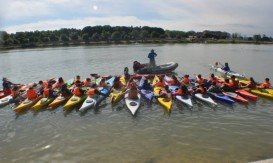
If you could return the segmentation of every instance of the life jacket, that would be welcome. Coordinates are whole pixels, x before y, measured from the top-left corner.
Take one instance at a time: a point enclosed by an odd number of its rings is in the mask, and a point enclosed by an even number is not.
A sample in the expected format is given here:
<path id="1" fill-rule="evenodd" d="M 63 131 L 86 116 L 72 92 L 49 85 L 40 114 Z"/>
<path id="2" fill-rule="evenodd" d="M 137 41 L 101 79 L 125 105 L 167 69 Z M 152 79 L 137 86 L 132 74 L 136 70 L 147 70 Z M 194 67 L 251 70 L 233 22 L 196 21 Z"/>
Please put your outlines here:
<path id="1" fill-rule="evenodd" d="M 190 80 L 191 79 L 187 78 L 184 77 L 182 81 L 185 85 L 186 85 L 190 84 Z"/>
<path id="2" fill-rule="evenodd" d="M 91 82 L 86 80 L 84 82 L 84 86 L 87 87 L 89 87 L 91 84 Z"/>
<path id="3" fill-rule="evenodd" d="M 7 87 L 3 89 L 4 95 L 10 95 L 12 90 L 13 89 L 11 89 Z"/>
<path id="4" fill-rule="evenodd" d="M 182 92 L 184 91 L 180 88 L 175 92 L 175 95 L 184 95 L 185 93 L 186 92 Z"/>
<path id="5" fill-rule="evenodd" d="M 43 81 L 42 86 L 44 88 L 46 88 L 48 86 L 48 82 L 47 81 Z"/>
<path id="6" fill-rule="evenodd" d="M 196 92 L 198 92 L 202 94 L 204 94 L 206 91 L 204 88 L 200 87 L 198 88 L 197 88 Z"/>
<path id="7" fill-rule="evenodd" d="M 266 82 L 262 83 L 263 88 L 267 88 L 266 89 L 270 88 L 271 84 L 270 82 Z"/>
<path id="8" fill-rule="evenodd" d="M 37 93 L 34 89 L 29 89 L 28 88 L 27 93 L 26 95 L 29 100 L 33 100 L 33 99 L 37 98 L 38 94 Z"/>
<path id="9" fill-rule="evenodd" d="M 158 81 L 154 86 L 159 87 L 165 87 L 165 85 L 164 81 L 160 82 L 162 81 Z"/>
<path id="10" fill-rule="evenodd" d="M 94 88 L 90 88 L 87 93 L 89 96 L 89 97 L 93 97 L 95 93 L 95 89 Z"/>
<path id="11" fill-rule="evenodd" d="M 229 85 L 229 86 L 233 88 L 238 86 L 238 85 L 237 81 L 233 80 L 230 80 Z"/>
<path id="12" fill-rule="evenodd" d="M 82 96 L 82 95 L 80 87 L 75 87 L 73 91 L 73 94 L 77 96 Z"/>
<path id="13" fill-rule="evenodd" d="M 215 77 L 211 77 L 210 80 L 212 82 L 218 83 L 219 82 L 217 78 Z"/>
<path id="14" fill-rule="evenodd" d="M 58 83 L 60 82 L 56 82 L 55 85 L 54 83 L 52 87 L 53 89 L 61 87 L 63 84 L 64 86 L 64 82 Z"/>
<path id="15" fill-rule="evenodd" d="M 48 98 L 49 97 L 49 93 L 50 89 L 46 88 L 44 88 L 43 91 L 43 97 Z"/>

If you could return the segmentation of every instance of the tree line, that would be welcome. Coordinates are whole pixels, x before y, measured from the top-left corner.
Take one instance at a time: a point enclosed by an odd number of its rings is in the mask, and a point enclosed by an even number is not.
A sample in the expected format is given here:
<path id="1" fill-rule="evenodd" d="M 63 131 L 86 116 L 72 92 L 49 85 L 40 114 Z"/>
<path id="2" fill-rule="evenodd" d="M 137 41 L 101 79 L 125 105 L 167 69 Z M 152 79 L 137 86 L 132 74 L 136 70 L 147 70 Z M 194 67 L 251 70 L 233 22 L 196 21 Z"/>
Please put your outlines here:
<path id="1" fill-rule="evenodd" d="M 190 40 L 188 39 L 203 41 L 207 39 L 233 39 L 254 41 L 259 42 L 264 41 L 271 42 L 273 41 L 272 37 L 269 37 L 265 35 L 255 35 L 251 37 L 243 37 L 237 33 L 233 33 L 231 34 L 227 32 L 217 31 L 212 31 L 206 30 L 202 32 L 188 31 L 165 30 L 161 28 L 155 27 L 150 27 L 146 26 L 140 27 L 112 26 L 106 25 L 104 26 L 87 26 L 82 29 L 67 28 L 63 28 L 59 30 L 35 31 L 18 32 L 14 33 L 8 33 L 5 31 L 0 31 L 0 44 L 3 48 L 3 46 L 35 47 L 40 44 L 63 44 L 76 43 L 105 42 L 107 43 L 125 41 L 142 42 L 146 42 L 150 40 Z"/>

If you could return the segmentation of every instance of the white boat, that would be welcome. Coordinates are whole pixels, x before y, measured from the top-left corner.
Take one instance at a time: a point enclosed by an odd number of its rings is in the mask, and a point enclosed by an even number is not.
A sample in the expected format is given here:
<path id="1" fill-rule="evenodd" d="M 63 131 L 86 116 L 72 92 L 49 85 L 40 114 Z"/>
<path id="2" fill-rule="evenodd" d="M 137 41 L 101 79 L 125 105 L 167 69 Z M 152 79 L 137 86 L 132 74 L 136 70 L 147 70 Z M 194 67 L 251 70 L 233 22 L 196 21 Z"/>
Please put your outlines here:
<path id="1" fill-rule="evenodd" d="M 10 95 L 9 95 L 5 97 L 0 99 L 0 106 L 4 106 L 8 104 L 10 103 L 8 102 L 14 98 Z"/>
<path id="2" fill-rule="evenodd" d="M 181 102 L 190 107 L 193 107 L 192 101 L 190 96 L 188 95 L 186 96 L 176 96 L 176 99 Z"/>
<path id="3" fill-rule="evenodd" d="M 218 104 L 212 100 L 208 95 L 204 95 L 200 93 L 196 93 L 194 96 L 198 99 L 209 104 L 217 106 L 216 105 Z"/>
<path id="4" fill-rule="evenodd" d="M 126 93 L 125 96 L 125 101 L 126 105 L 131 112 L 133 116 L 134 115 L 135 115 L 136 112 L 140 106 L 141 96 L 138 92 L 138 98 L 136 99 L 131 99 L 127 96 L 129 96 L 129 93 Z"/>
<path id="5" fill-rule="evenodd" d="M 83 112 L 90 108 L 96 104 L 96 99 L 94 98 L 92 98 L 88 96 L 86 100 L 84 102 L 79 110 L 81 112 Z"/>

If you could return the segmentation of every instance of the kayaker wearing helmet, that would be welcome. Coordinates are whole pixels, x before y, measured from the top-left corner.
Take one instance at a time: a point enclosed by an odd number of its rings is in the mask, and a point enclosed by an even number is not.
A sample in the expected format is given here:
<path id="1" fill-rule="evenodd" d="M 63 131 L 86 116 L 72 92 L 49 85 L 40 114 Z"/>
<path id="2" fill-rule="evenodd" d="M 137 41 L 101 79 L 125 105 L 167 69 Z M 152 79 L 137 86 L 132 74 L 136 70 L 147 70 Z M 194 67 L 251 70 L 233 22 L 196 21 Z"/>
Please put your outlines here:
<path id="1" fill-rule="evenodd" d="M 149 67 L 155 67 L 156 64 L 155 59 L 155 57 L 158 55 L 154 52 L 153 48 L 149 54 L 148 53 L 148 57 L 150 60 Z"/>

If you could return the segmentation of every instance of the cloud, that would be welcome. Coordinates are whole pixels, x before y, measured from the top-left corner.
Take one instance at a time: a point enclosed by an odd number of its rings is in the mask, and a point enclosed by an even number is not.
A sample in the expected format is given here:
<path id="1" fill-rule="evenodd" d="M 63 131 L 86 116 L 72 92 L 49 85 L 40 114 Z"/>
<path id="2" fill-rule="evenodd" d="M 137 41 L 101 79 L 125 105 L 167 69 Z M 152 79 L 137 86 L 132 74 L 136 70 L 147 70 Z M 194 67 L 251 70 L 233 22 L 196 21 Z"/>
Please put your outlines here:
<path id="1" fill-rule="evenodd" d="M 153 1 L 135 0 L 128 1 L 124 0 L 60 0 L 20 0 L 6 1 L 0 0 L 2 14 L 1 12 L 0 23 L 2 18 L 2 28 L 10 32 L 36 30 L 48 30 L 63 28 L 82 28 L 88 25 L 105 25 L 144 26 L 144 25 L 161 27 L 165 29 L 176 30 L 193 30 L 197 31 L 210 30 L 217 30 L 231 32 L 238 32 L 244 34 L 250 35 L 258 33 L 265 34 L 273 36 L 273 22 L 271 20 L 273 0 L 249 0 L 245 1 L 229 0 L 224 1 L 214 0 L 168 0 L 170 1 L 162 0 Z"/>

